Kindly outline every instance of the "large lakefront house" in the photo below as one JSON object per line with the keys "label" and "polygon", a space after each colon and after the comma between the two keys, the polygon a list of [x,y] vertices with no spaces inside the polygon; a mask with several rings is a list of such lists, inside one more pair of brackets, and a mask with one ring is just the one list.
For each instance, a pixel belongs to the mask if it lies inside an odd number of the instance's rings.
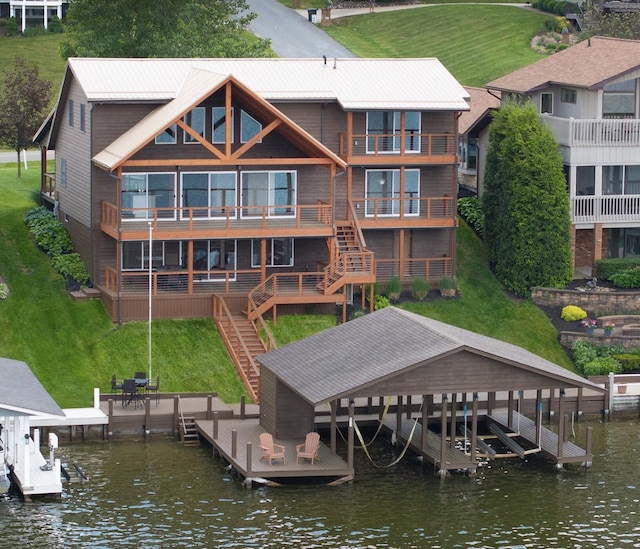
{"label": "large lakefront house", "polygon": [[548,124],[560,146],[570,195],[572,251],[575,271],[591,277],[596,260],[604,258],[640,257],[640,96],[638,83],[640,78],[640,41],[593,37],[494,81],[485,86],[490,90],[501,92],[503,100],[515,96],[531,98],[543,121]]}
{"label": "large lakefront house", "polygon": [[347,303],[358,288],[398,276],[407,287],[417,277],[436,285],[441,278],[455,276],[458,118],[468,107],[468,95],[437,59],[318,59],[69,59],[56,107],[36,138],[44,150],[55,150],[56,173],[43,173],[42,197],[50,202],[69,231],[113,320],[147,319],[149,294],[153,295],[153,318],[205,317],[213,314],[214,295],[224,298],[229,309],[243,308],[251,317],[279,306]]}

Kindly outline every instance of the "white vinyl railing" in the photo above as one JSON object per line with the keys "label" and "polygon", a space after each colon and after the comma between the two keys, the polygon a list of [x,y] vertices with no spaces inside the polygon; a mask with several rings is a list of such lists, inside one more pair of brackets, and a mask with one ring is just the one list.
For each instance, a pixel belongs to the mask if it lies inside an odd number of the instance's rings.
{"label": "white vinyl railing", "polygon": [[605,196],[583,196],[571,198],[571,217],[573,223],[621,222],[636,222],[640,221],[640,195],[609,195]]}
{"label": "white vinyl railing", "polygon": [[622,146],[640,146],[640,120],[636,119],[585,119],[561,118],[542,113],[540,120],[552,129],[556,140],[560,145],[573,147]]}

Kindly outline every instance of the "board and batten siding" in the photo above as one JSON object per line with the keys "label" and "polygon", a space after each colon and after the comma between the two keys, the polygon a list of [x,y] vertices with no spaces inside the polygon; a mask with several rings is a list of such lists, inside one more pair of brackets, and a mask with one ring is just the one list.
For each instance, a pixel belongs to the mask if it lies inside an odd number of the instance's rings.
{"label": "board and batten siding", "polygon": [[335,153],[338,153],[339,145],[339,135],[346,132],[346,112],[342,110],[338,104],[334,102],[328,103],[275,103],[274,106],[310,134],[318,141],[327,147]]}

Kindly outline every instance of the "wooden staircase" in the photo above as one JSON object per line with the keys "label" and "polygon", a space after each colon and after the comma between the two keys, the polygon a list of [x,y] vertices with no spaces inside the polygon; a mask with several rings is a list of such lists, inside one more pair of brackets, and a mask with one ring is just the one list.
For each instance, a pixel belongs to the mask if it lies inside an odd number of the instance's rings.
{"label": "wooden staircase", "polygon": [[181,421],[180,436],[181,442],[186,445],[191,444],[199,444],[199,435],[194,417],[183,417]]}

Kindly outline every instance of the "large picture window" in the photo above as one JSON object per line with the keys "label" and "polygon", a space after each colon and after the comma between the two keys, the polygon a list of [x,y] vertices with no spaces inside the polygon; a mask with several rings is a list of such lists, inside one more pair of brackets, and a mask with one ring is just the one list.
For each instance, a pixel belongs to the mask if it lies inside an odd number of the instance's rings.
{"label": "large picture window", "polygon": [[157,215],[159,219],[175,219],[175,197],[176,193],[175,184],[175,173],[130,173],[122,176],[122,216],[124,220],[139,219],[154,219],[154,208],[158,208]]}
{"label": "large picture window", "polygon": [[191,216],[199,218],[217,218],[229,216],[236,218],[236,172],[214,172],[208,173],[204,172],[188,173],[182,173],[182,216],[186,218]]}
{"label": "large picture window", "polygon": [[404,145],[401,141],[401,113],[389,111],[373,111],[367,113],[367,154],[382,153],[399,153],[403,147],[404,152],[420,152],[420,112],[405,112],[405,136]]}
{"label": "large picture window", "polygon": [[640,194],[640,165],[629,165],[627,166],[617,165],[611,166],[603,166],[602,170],[602,191],[603,195],[627,195],[631,194],[636,195]]}
{"label": "large picture window", "polygon": [[405,216],[419,216],[419,169],[404,171],[404,194],[401,196],[401,175],[400,170],[366,170],[366,216],[399,216],[402,206]]}
{"label": "large picture window", "polygon": [[[217,144],[224,144],[226,141],[226,111],[225,107],[212,107],[212,143]],[[233,129],[233,108],[231,111],[231,144],[234,140]]]}
{"label": "large picture window", "polygon": [[[184,122],[194,131],[203,138],[205,134],[205,107],[195,107],[184,116]],[[198,143],[197,139],[185,131],[184,134],[184,143]]]}
{"label": "large picture window", "polygon": [[295,216],[295,211],[296,171],[265,171],[263,172],[242,172],[242,217],[258,217],[264,214],[268,217]]}
{"label": "large picture window", "polygon": [[[122,271],[145,271],[149,269],[149,242],[145,240],[146,241],[122,242]],[[179,270],[180,267],[181,242],[177,241],[163,241],[159,240],[152,242],[152,269],[170,266]]]}
{"label": "large picture window", "polygon": [[605,85],[603,95],[603,118],[635,118],[636,106],[636,80],[630,80],[628,81]]}
{"label": "large picture window", "polygon": [[[270,267],[282,267],[294,265],[294,246],[292,238],[275,238],[273,239],[266,239],[266,251],[265,266]],[[251,253],[252,261],[252,267],[261,267],[261,239],[253,239]]]}
{"label": "large picture window", "polygon": [[237,267],[236,260],[236,240],[210,239],[212,240],[197,240],[193,242],[193,259],[194,281],[222,281],[227,279],[225,271],[234,271],[233,275],[228,280],[235,280],[235,272]]}

